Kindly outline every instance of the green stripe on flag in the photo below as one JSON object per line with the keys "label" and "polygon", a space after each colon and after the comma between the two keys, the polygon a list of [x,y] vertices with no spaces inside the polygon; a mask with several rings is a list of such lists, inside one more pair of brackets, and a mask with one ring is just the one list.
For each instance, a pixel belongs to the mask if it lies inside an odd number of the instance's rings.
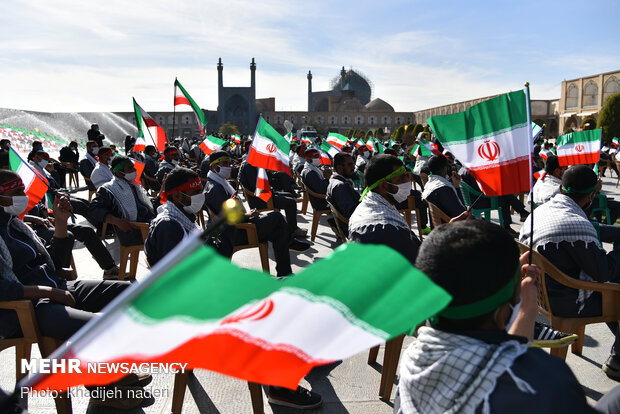
{"label": "green stripe on flag", "polygon": [[452,145],[474,140],[483,139],[523,127],[528,125],[526,99],[524,89],[498,96],[475,105],[461,112],[455,114],[435,116],[428,119],[427,122],[442,143]]}
{"label": "green stripe on flag", "polygon": [[589,142],[593,142],[600,141],[602,129],[596,129],[594,130],[578,131],[566,134],[558,137],[556,141],[556,146],[559,147],[563,145]]}
{"label": "green stripe on flag", "polygon": [[289,142],[268,123],[267,123],[262,116],[259,121],[257,126],[255,135],[257,134],[263,137],[270,139],[276,146],[279,150],[288,155],[290,150],[290,146]]}
{"label": "green stripe on flag", "polygon": [[206,116],[200,107],[192,98],[189,94],[176,78],[175,81],[175,86],[178,86],[181,91],[188,100],[196,116],[201,124],[203,128],[207,125],[207,120]]}

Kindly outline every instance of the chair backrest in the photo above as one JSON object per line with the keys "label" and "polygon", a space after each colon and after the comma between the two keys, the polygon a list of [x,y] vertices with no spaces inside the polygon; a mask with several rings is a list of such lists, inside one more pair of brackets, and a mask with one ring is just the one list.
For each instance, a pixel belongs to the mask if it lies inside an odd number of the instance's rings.
{"label": "chair backrest", "polygon": [[[538,295],[537,300],[540,313],[549,320],[551,317],[551,309],[548,297],[545,273],[550,272],[550,277],[556,279],[552,275],[560,274],[560,278],[564,277],[568,277],[561,272],[539,253],[533,249],[532,254],[532,263],[538,266],[542,270],[541,275],[537,276]],[[522,254],[529,251],[529,246],[517,242],[519,247],[520,253]]]}
{"label": "chair backrest", "polygon": [[471,207],[472,205],[472,195],[477,198],[477,197],[481,196],[481,198],[482,198],[486,197],[484,195],[480,196],[482,193],[476,190],[468,184],[463,180],[462,180],[460,184],[460,187],[463,198],[467,207]]}
{"label": "chair backrest", "polygon": [[348,219],[341,214],[332,204],[328,202],[328,204],[333,215],[335,219],[337,229],[340,234],[337,235],[345,242],[349,240],[347,236],[348,232],[344,232],[340,225],[340,223],[345,223],[348,227],[349,221],[349,219]]}
{"label": "chair backrest", "polygon": [[450,222],[451,218],[446,214],[438,207],[432,203],[427,201],[429,208],[432,223],[433,223],[434,228],[442,224]]}
{"label": "chair backrest", "polygon": [[420,176],[422,183],[422,185],[425,186],[429,178],[427,173],[422,172],[421,171]]}
{"label": "chair backrest", "polygon": [[326,198],[326,194],[322,194],[313,192],[308,186],[305,186],[305,189],[307,193],[311,196],[317,198],[324,199]]}
{"label": "chair backrest", "polygon": [[[251,199],[257,199],[259,198],[255,196],[253,192],[249,191],[243,184],[240,184],[242,188],[243,193],[249,206],[251,207],[250,200]],[[273,202],[273,197],[272,197],[267,201],[267,205],[265,208],[257,209],[259,212],[275,210],[275,208]],[[265,202],[263,200],[259,199],[261,202]]]}

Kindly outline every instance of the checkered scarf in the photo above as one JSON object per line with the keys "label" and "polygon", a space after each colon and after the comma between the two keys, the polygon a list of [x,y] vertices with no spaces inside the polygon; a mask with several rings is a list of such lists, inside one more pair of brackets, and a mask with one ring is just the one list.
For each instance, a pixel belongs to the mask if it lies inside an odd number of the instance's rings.
{"label": "checkered scarf", "polygon": [[424,188],[422,195],[422,199],[425,200],[429,197],[432,192],[443,187],[447,187],[451,188],[458,200],[458,194],[455,188],[451,182],[450,182],[444,177],[438,175],[432,174],[429,178]]}
{"label": "checkered scarf", "polygon": [[[591,242],[602,249],[597,232],[593,225],[588,219],[584,211],[569,196],[559,193],[535,210],[535,230],[533,234],[533,248],[536,249],[540,246],[545,246],[552,243],[557,246],[560,242],[574,243],[578,241],[585,242],[586,248]],[[530,215],[522,226],[519,237],[520,243],[529,244],[532,215]],[[593,292],[580,290],[577,302],[580,309],[584,306],[585,302]],[[579,276],[579,280],[590,281],[595,280],[581,269]]]}
{"label": "checkered scarf", "polygon": [[376,192],[370,191],[363,199],[361,203],[357,206],[350,219],[349,224],[349,233],[363,233],[363,230],[369,226],[381,224],[386,225],[391,225],[409,231],[409,226],[403,217],[393,205],[388,202],[385,198]]}
{"label": "checkered scarf", "polygon": [[303,168],[302,173],[303,175],[303,170],[313,171],[320,175],[319,176],[319,177],[323,177],[323,174],[321,170],[313,164],[309,162],[306,162]]}
{"label": "checkered scarf", "polygon": [[[152,204],[145,191],[142,187],[134,182],[129,183],[124,179],[119,178],[115,176],[112,181],[105,183],[102,187],[110,191],[113,196],[116,200],[119,207],[122,213],[122,218],[127,219],[130,221],[136,221],[138,212],[137,203],[139,201],[148,207],[151,213],[153,209]],[[133,189],[135,189],[135,197],[134,193]]]}
{"label": "checkered scarf", "polygon": [[533,200],[536,204],[540,205],[545,203],[551,199],[555,195],[560,192],[561,180],[553,175],[546,173],[544,177],[538,180],[534,186],[533,191]]}
{"label": "checkered scarf", "polygon": [[184,230],[186,235],[199,228],[198,227],[197,224],[189,219],[175,204],[170,201],[168,201],[162,205],[158,207],[157,212],[158,214],[156,218],[151,222],[150,227],[151,229],[155,227],[159,222],[165,219],[170,219],[180,224]]}
{"label": "checkered scarf", "polygon": [[485,414],[491,413],[489,399],[495,388],[498,378],[507,372],[511,377],[521,392],[535,394],[535,390],[525,381],[515,375],[511,368],[515,360],[527,351],[527,345],[511,340],[498,344],[489,344],[478,339],[446,332],[428,327],[420,327],[417,340],[412,343],[401,360],[399,390],[401,405],[399,414],[474,413],[481,403]]}

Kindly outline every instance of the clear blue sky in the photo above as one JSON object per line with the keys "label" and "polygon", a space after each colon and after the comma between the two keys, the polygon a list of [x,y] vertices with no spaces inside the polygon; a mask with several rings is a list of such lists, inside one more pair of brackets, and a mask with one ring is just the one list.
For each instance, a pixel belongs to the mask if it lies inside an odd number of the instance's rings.
{"label": "clear blue sky", "polygon": [[397,111],[412,111],[521,88],[524,81],[530,81],[533,99],[559,98],[561,80],[620,69],[620,30],[617,21],[620,16],[620,1],[571,1],[313,1],[267,0],[262,2],[239,0],[213,1],[160,0],[136,1],[15,0],[4,3],[0,23],[0,107],[50,111],[131,111],[131,96],[135,97],[147,111],[172,110],[173,79],[176,75],[202,108],[217,109],[217,59],[223,57],[225,86],[249,86],[249,61],[255,56],[257,63],[257,97],[275,97],[278,110],[306,110],[307,72],[312,69],[314,90],[325,90],[342,65],[359,70],[374,82],[374,95],[392,104]]}

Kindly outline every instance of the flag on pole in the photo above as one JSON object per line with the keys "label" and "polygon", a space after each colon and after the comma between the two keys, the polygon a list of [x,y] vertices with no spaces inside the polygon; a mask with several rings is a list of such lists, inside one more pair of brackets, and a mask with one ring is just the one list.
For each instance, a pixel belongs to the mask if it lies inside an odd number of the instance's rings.
{"label": "flag on pole", "polygon": [[175,85],[175,93],[174,104],[175,110],[184,109],[189,109],[193,111],[195,115],[200,130],[200,134],[204,134],[207,123],[206,117],[204,113],[197,103],[191,97],[177,79],[175,77],[174,87]]}
{"label": "flag on pole", "polygon": [[292,131],[289,131],[288,133],[284,135],[284,137],[287,141],[287,142],[291,143],[293,139]]}
{"label": "flag on pole", "polygon": [[138,160],[132,159],[131,159],[136,169],[137,175],[135,180],[134,181],[138,184],[142,185],[140,179],[145,167],[145,163]]}
{"label": "flag on pole", "polygon": [[302,136],[301,140],[303,144],[310,145],[314,144],[314,142],[311,138],[306,136]]}
{"label": "flag on pole", "polygon": [[227,142],[227,141],[218,138],[210,135],[203,140],[199,146],[202,151],[208,156],[213,152],[222,148]]}
{"label": "flag on pole", "polygon": [[334,132],[330,132],[325,140],[329,143],[339,149],[341,149],[347,144],[348,140],[349,139],[345,136]]}
{"label": "flag on pole", "polygon": [[[239,268],[200,241],[198,234],[186,239],[154,267],[148,279],[127,289],[103,312],[103,316],[93,319],[50,358],[57,359],[78,358],[81,373],[72,372],[44,374],[28,378],[22,385],[36,389],[63,390],[71,386],[108,384],[127,374],[118,372],[88,370],[88,363],[187,363],[186,369],[202,368],[249,381],[295,389],[300,381],[313,367],[342,360],[411,330],[419,323],[441,311],[451,300],[450,295],[415,268],[399,253],[383,245],[344,244],[329,256],[308,266],[291,278],[277,280],[257,271]],[[359,284],[359,274],[381,274],[381,278],[369,278]]]}
{"label": "flag on pole", "polygon": [[143,134],[141,130],[138,130],[138,135],[134,144],[134,148],[133,146],[132,151],[133,152],[145,151],[146,143]]}
{"label": "flag on pole", "polygon": [[159,152],[162,154],[167,143],[167,139],[163,129],[144,109],[140,107],[134,97],[133,99],[134,109],[136,121],[139,132],[142,132],[142,136],[145,137],[148,133],[153,140]]}
{"label": "flag on pole", "polygon": [[612,146],[615,147],[619,145],[620,143],[620,139],[618,137],[614,137],[612,140]]}
{"label": "flag on pole", "polygon": [[337,153],[341,152],[341,150],[326,141],[324,141],[321,145],[321,149],[326,152],[333,158]]}
{"label": "flag on pole", "polygon": [[533,141],[535,141],[538,136],[542,131],[543,128],[537,124],[533,122],[532,123],[532,131]]}
{"label": "flag on pole", "polygon": [[255,190],[255,196],[266,202],[271,198],[272,194],[268,177],[266,170],[262,168],[258,168],[257,179]]}
{"label": "flag on pole", "polygon": [[248,155],[247,162],[256,167],[276,171],[282,171],[292,176],[289,164],[289,156],[290,146],[284,137],[283,137],[260,116],[256,129],[252,143]]}
{"label": "flag on pole", "polygon": [[427,121],[442,145],[454,155],[470,172],[477,182],[485,195],[494,196],[519,193],[530,189],[531,176],[532,128],[529,113],[529,103],[524,89],[499,96],[475,105],[460,113],[430,117]]}
{"label": "flag on pole", "polygon": [[596,130],[577,131],[560,136],[556,139],[557,153],[559,165],[562,166],[597,163],[600,155],[601,139],[601,129],[594,129]]}
{"label": "flag on pole", "polygon": [[313,142],[312,147],[318,151],[320,156],[320,165],[326,165],[331,166],[332,164],[329,154],[320,147],[314,143]]}
{"label": "flag on pole", "polygon": [[441,154],[436,144],[429,141],[424,140],[420,139],[416,139],[416,145],[412,149],[411,154],[415,157],[421,156],[425,157],[429,157],[435,154]]}
{"label": "flag on pole", "polygon": [[241,137],[237,134],[233,134],[235,135],[232,135],[233,140],[235,144],[240,145],[241,143]]}
{"label": "flag on pole", "polygon": [[23,219],[24,215],[42,200],[48,190],[47,180],[37,172],[31,168],[31,166],[21,158],[11,145],[9,148],[9,165],[10,169],[19,175],[25,187],[25,192],[28,197],[28,204],[26,210],[18,218]]}

